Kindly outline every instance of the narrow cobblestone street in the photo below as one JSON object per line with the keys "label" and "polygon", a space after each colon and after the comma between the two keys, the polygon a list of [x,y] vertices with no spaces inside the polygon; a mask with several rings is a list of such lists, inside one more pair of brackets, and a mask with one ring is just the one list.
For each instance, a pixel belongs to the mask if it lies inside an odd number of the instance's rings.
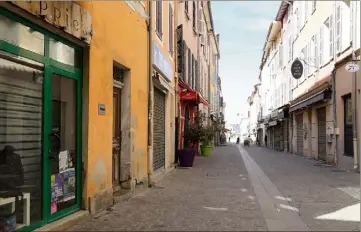
{"label": "narrow cobblestone street", "polygon": [[90,230],[115,231],[127,230],[132,231],[148,230],[159,231],[225,231],[308,230],[358,230],[360,222],[315,219],[319,216],[331,213],[342,208],[359,203],[359,191],[359,175],[355,173],[340,172],[332,167],[315,166],[316,162],[298,156],[286,154],[259,147],[239,148],[235,145],[216,147],[210,157],[197,157],[193,168],[187,169],[177,169],[168,175],[153,188],[123,203],[117,204],[112,211],[107,212],[100,217],[88,219],[68,229],[70,231],[86,231]]}

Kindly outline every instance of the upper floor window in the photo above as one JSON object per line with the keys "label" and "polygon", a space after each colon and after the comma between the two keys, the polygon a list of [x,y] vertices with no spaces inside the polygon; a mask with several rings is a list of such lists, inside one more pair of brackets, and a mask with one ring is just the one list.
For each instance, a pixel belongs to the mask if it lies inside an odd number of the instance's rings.
{"label": "upper floor window", "polygon": [[173,25],[173,8],[171,2],[169,2],[169,52],[172,57],[173,57],[174,49],[174,37],[173,32],[174,34]]}
{"label": "upper floor window", "polygon": [[336,9],[336,20],[335,18],[336,34],[335,40],[336,50],[337,53],[341,52],[341,32],[342,28],[341,23],[341,7],[339,4]]}
{"label": "upper floor window", "polygon": [[162,3],[164,2],[160,1],[156,1],[156,32],[159,38],[162,39],[163,32],[162,31]]}
{"label": "upper floor window", "polygon": [[328,31],[329,45],[328,53],[329,57],[332,57],[334,53],[334,44],[333,27],[333,15],[329,16],[325,22],[325,26],[326,26]]}
{"label": "upper floor window", "polygon": [[192,18],[193,22],[192,20],[193,25],[192,23],[194,29],[196,29],[196,5],[195,1],[193,1]]}
{"label": "upper floor window", "polygon": [[320,28],[319,37],[319,53],[315,53],[318,54],[319,54],[319,59],[318,63],[320,66],[323,65],[324,49],[324,32],[323,27]]}

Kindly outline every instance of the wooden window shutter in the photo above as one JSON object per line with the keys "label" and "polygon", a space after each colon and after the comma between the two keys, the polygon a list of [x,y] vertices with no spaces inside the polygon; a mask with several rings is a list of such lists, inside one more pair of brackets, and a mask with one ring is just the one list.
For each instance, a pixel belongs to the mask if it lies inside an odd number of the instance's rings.
{"label": "wooden window shutter", "polygon": [[192,63],[191,55],[192,57],[191,51],[188,47],[188,74],[187,83],[189,86],[192,74],[192,64],[191,61]]}
{"label": "wooden window shutter", "polygon": [[183,39],[182,44],[182,74],[181,76],[184,81],[186,80],[186,66],[187,68],[186,64],[187,66],[186,58],[187,58],[186,56],[187,46],[185,41]]}

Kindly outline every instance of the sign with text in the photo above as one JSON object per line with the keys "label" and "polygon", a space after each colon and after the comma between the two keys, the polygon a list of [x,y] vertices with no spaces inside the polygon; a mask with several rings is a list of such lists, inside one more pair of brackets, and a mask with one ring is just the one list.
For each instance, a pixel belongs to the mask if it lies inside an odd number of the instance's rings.
{"label": "sign with text", "polygon": [[173,70],[171,62],[166,58],[157,44],[153,42],[153,63],[165,77],[168,81],[172,81],[173,79]]}
{"label": "sign with text", "polygon": [[302,62],[298,59],[294,60],[291,66],[291,72],[292,76],[296,79],[300,79],[302,77],[303,71],[303,66]]}
{"label": "sign with text", "polygon": [[12,1],[13,4],[25,10],[34,15],[38,16],[42,18],[49,23],[82,40],[86,42],[86,43],[90,43],[91,37],[91,31],[92,21],[91,14],[85,9],[79,5],[72,1]]}
{"label": "sign with text", "polygon": [[359,69],[359,65],[354,63],[347,63],[345,67],[345,70],[348,72],[352,72],[350,73],[357,72]]}
{"label": "sign with text", "polygon": [[183,100],[196,101],[197,97],[197,95],[195,91],[189,91],[187,92],[182,92],[180,96],[181,100]]}

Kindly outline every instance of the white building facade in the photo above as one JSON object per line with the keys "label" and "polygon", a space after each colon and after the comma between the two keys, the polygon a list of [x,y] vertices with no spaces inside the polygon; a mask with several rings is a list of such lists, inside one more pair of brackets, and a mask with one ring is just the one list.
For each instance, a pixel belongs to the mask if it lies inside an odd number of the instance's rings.
{"label": "white building facade", "polygon": [[[272,22],[266,40],[260,68],[261,85],[260,89],[261,103],[261,115],[259,119],[259,126],[267,136],[268,146],[275,149],[294,153],[319,160],[329,164],[339,164],[340,154],[344,152],[343,145],[339,141],[341,132],[338,124],[344,119],[337,119],[336,102],[347,95],[347,90],[344,96],[337,96],[338,88],[346,89],[345,84],[337,82],[336,73],[338,69],[337,65],[347,58],[351,61],[359,56],[360,33],[360,1],[285,1],[281,4],[274,22]],[[303,63],[303,75],[298,79],[293,78],[291,72],[291,64],[297,59]],[[352,100],[355,111],[360,94],[356,95],[358,86],[354,88]],[[355,146],[360,147],[358,132],[354,134]],[[359,117],[353,116],[354,125]],[[355,77],[355,83],[347,86],[358,85]],[[357,154],[353,160],[357,163]],[[354,148],[354,152],[361,149]]]}

